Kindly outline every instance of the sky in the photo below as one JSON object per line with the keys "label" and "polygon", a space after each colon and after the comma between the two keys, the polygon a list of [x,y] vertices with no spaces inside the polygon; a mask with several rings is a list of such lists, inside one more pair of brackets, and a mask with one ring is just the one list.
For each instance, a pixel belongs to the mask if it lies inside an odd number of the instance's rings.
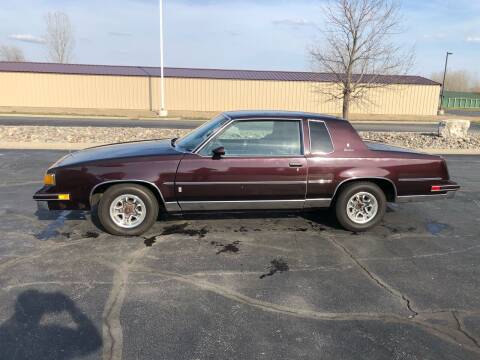
{"label": "sky", "polygon": [[[322,12],[322,0],[165,0],[165,62],[167,66],[240,69],[311,71],[313,67],[308,54],[309,47],[321,44]],[[158,0],[0,0],[0,44],[15,45],[21,47],[29,61],[48,61],[42,40],[45,26],[44,17],[48,11],[61,11],[67,13],[74,27],[76,43],[72,62],[91,64],[136,65],[159,66],[159,13]],[[480,0],[402,0],[403,32],[394,40],[407,48],[414,47],[416,55],[414,65],[410,73],[429,77],[432,72],[443,71],[445,51],[454,52],[449,61],[449,69],[466,70],[477,75],[480,61]]]}

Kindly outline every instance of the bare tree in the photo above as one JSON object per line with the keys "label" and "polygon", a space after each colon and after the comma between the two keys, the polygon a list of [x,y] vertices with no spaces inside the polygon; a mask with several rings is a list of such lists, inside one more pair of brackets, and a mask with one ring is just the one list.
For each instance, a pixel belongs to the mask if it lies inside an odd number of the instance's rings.
{"label": "bare tree", "polygon": [[386,75],[396,75],[405,74],[413,63],[413,50],[403,51],[401,47],[393,43],[392,36],[400,32],[399,4],[391,0],[328,0],[324,8],[325,24],[322,29],[324,43],[309,50],[315,66],[318,70],[331,73],[335,85],[327,90],[318,90],[327,95],[331,101],[343,101],[343,118],[348,119],[351,102],[368,102],[368,89],[383,87],[389,86]]}
{"label": "bare tree", "polygon": [[[468,72],[464,70],[448,71],[445,80],[445,90],[453,91],[466,92],[472,91],[479,86],[478,81],[475,75]],[[443,72],[436,72],[431,74],[431,78],[436,81],[441,83],[443,80]]]}
{"label": "bare tree", "polygon": [[25,61],[25,57],[23,52],[22,49],[16,46],[1,45],[0,48],[0,60],[2,61],[23,62]]}
{"label": "bare tree", "polygon": [[45,16],[46,30],[44,37],[49,59],[53,62],[62,63],[69,63],[72,57],[74,45],[74,37],[73,30],[68,15],[62,12],[52,12],[54,13],[49,13]]}

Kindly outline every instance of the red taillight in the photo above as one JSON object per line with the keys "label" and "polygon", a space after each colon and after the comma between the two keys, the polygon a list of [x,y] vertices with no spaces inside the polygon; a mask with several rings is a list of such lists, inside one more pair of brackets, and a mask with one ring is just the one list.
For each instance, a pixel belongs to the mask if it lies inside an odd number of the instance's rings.
{"label": "red taillight", "polygon": [[431,185],[431,190],[432,192],[437,191],[441,191],[441,186],[437,185],[433,185],[432,187]]}

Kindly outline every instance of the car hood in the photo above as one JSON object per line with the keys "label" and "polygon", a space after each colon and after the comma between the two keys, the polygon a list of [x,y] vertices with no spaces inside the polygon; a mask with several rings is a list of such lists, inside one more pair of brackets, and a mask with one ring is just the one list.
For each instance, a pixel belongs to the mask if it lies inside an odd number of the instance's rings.
{"label": "car hood", "polygon": [[163,140],[155,140],[113,144],[90,148],[72,153],[65,156],[52,165],[51,168],[68,166],[83,163],[102,160],[108,160],[133,157],[168,155],[178,155],[179,153],[171,144],[171,142],[168,138]]}

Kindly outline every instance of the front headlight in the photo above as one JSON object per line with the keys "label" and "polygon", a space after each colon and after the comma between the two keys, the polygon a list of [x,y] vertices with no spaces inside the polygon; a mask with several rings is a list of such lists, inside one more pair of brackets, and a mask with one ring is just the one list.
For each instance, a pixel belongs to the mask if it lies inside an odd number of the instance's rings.
{"label": "front headlight", "polygon": [[44,185],[54,185],[56,184],[55,179],[55,174],[51,173],[46,173],[44,177]]}

